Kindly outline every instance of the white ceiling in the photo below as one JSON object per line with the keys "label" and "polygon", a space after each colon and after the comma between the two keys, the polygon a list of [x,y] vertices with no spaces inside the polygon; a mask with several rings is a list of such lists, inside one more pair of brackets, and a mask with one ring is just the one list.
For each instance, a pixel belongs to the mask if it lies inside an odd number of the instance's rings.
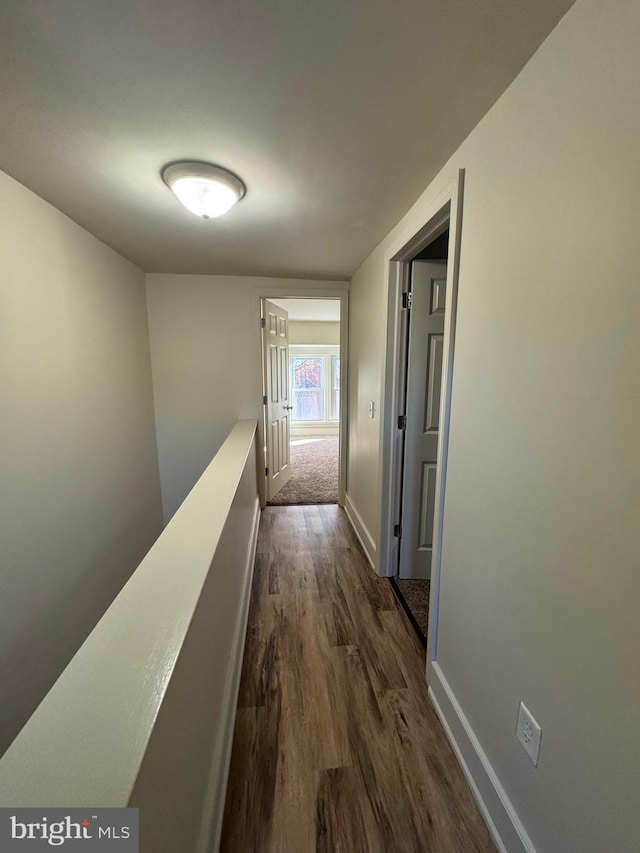
{"label": "white ceiling", "polygon": [[[511,81],[573,0],[182,0],[0,0],[0,167],[147,271],[347,278],[406,210],[445,161]],[[184,211],[160,179],[162,166],[179,158],[204,160],[230,168],[247,183],[247,196],[223,219],[202,221]]]}
{"label": "white ceiling", "polygon": [[333,299],[291,298],[274,299],[270,297],[270,301],[282,308],[288,312],[289,320],[296,321],[335,322],[340,322],[340,301]]}

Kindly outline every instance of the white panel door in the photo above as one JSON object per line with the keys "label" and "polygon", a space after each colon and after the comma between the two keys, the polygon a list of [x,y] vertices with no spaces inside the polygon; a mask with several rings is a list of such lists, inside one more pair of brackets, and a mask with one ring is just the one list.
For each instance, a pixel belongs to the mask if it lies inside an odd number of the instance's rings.
{"label": "white panel door", "polygon": [[433,548],[434,516],[436,493],[437,454],[442,393],[442,375],[447,266],[445,261],[413,261],[411,272],[412,305],[410,310],[407,384],[406,419],[399,573],[400,578],[430,578]]}
{"label": "white panel door", "polygon": [[289,444],[290,440],[290,414],[292,407],[290,399],[288,336],[288,312],[265,299],[263,303],[263,358],[265,401],[265,424],[267,500],[271,500],[290,479],[291,473]]}

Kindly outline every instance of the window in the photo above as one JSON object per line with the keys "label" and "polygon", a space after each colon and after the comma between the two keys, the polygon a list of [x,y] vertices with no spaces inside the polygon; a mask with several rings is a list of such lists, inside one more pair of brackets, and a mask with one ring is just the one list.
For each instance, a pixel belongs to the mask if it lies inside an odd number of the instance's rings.
{"label": "window", "polygon": [[290,366],[293,409],[292,414],[292,422],[320,422],[337,421],[339,417],[340,383],[340,358],[338,346],[299,346],[290,346]]}
{"label": "window", "polygon": [[320,421],[325,420],[324,381],[324,358],[315,356],[305,357],[294,357],[291,360],[293,380],[292,384],[293,392],[293,409],[292,420],[313,420]]}
{"label": "window", "polygon": [[340,355],[331,355],[332,367],[332,399],[331,403],[332,419],[339,420],[340,402]]}

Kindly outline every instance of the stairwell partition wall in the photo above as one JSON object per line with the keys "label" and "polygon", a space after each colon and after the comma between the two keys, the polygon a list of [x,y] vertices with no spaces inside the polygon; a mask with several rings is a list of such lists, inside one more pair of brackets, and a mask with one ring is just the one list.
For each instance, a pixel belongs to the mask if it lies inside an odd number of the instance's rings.
{"label": "stairwell partition wall", "polygon": [[[347,408],[348,392],[347,383],[348,333],[349,319],[348,310],[349,282],[337,280],[330,282],[309,282],[306,287],[263,284],[254,288],[253,295],[252,313],[255,320],[254,350],[253,355],[256,369],[260,371],[260,387],[262,383],[263,371],[263,363],[261,329],[262,299],[310,298],[315,299],[340,299],[340,358],[341,384],[339,406],[339,505],[344,508],[346,488],[347,450]],[[262,397],[256,403],[256,410],[261,413],[258,419],[258,478],[261,506],[266,507],[266,476],[264,472],[266,465],[266,439],[264,425]]]}

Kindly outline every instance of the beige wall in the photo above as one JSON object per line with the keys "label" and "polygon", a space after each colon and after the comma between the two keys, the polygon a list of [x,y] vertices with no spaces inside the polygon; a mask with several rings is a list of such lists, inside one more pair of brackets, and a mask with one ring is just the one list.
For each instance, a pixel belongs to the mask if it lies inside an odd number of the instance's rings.
{"label": "beige wall", "polygon": [[[362,264],[351,282],[349,328],[348,462],[347,485],[347,499],[359,515],[369,542],[368,551],[376,548],[379,534],[380,494],[379,481],[380,447],[380,409],[386,337],[386,281],[382,260],[384,251],[381,247]],[[369,416],[369,401],[374,403],[374,419]]]}
{"label": "beige wall", "polygon": [[143,273],[12,179],[0,172],[0,464],[2,487],[0,494],[1,587],[0,617],[0,753],[7,746],[161,531],[160,494],[155,439]]}
{"label": "beige wall", "polygon": [[259,294],[293,296],[345,289],[346,283],[251,277],[151,274],[146,277],[159,459],[165,521],[169,520],[223,441],[238,418],[262,418],[262,394],[259,316]]}
{"label": "beige wall", "polygon": [[340,345],[340,322],[289,321],[289,344]]}
{"label": "beige wall", "polygon": [[[420,204],[434,197],[460,166],[466,169],[458,314],[444,534],[438,662],[452,693],[538,853],[597,853],[640,849],[637,717],[640,706],[639,650],[640,465],[638,371],[640,364],[640,259],[636,239],[640,217],[639,4],[630,0],[580,0],[424,194]],[[379,469],[378,425],[367,419],[365,400],[381,397],[384,330],[386,326],[385,247],[413,230],[408,216],[357,272],[352,283],[350,343],[351,373],[349,497],[376,540],[380,504],[372,486]],[[518,701],[523,700],[544,728],[540,764],[534,769],[514,737]]]}

